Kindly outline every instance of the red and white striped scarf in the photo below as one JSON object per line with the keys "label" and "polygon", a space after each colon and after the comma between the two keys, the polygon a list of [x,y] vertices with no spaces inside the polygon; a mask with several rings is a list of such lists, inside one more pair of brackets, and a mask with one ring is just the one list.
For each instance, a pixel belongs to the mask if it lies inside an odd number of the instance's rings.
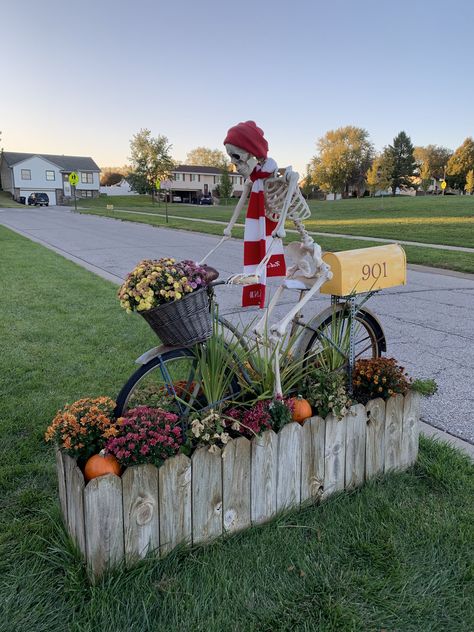
{"label": "red and white striped scarf", "polygon": [[265,256],[270,243],[274,241],[271,249],[272,254],[260,277],[260,283],[243,287],[242,303],[243,307],[258,305],[262,309],[265,304],[266,277],[286,276],[286,266],[283,251],[283,246],[281,240],[275,240],[270,236],[277,224],[265,217],[264,180],[273,175],[277,168],[277,164],[272,158],[268,158],[262,165],[257,165],[250,176],[251,181],[253,182],[246,217],[244,235],[244,274],[251,274],[255,272],[259,264]]}

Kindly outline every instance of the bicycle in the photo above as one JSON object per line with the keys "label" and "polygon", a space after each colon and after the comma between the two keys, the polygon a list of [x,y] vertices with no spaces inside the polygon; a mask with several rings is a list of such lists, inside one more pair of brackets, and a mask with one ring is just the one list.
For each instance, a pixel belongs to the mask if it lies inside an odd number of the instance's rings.
{"label": "bicycle", "polygon": [[[257,283],[271,256],[273,244],[285,237],[285,222],[291,219],[301,241],[290,243],[285,252],[295,261],[289,269],[283,283],[275,292],[262,318],[254,329],[254,336],[261,339],[264,328],[283,291],[287,289],[299,290],[299,299],[282,320],[270,326],[270,335],[267,342],[276,350],[273,359],[275,366],[275,395],[282,395],[279,360],[284,339],[288,331],[290,339],[297,333],[297,342],[291,350],[294,358],[306,361],[321,354],[326,349],[334,351],[341,367],[347,370],[349,387],[355,361],[362,357],[376,358],[386,351],[386,338],[378,318],[362,305],[378,290],[405,283],[406,259],[403,249],[396,245],[383,246],[323,255],[320,248],[306,230],[302,222],[312,214],[298,187],[298,175],[288,167],[283,175],[276,173],[265,180],[264,188],[266,216],[276,224],[265,256],[252,274],[236,274],[223,281],[213,281],[209,286],[211,299],[216,287],[224,284],[243,285]],[[196,350],[182,347],[155,347],[142,355],[135,361],[142,366],[129,378],[117,397],[116,415],[121,415],[130,407],[146,403],[150,405],[167,395],[172,399],[181,417],[185,418],[194,407],[209,408],[223,402],[203,401],[197,374]],[[307,321],[303,319],[302,308],[318,290],[331,295],[331,306]],[[233,365],[229,391],[224,399],[233,400],[241,385],[251,383],[251,376],[237,356]],[[201,261],[201,265],[228,239],[251,189],[251,183],[249,179],[244,186],[244,190],[221,240]],[[244,334],[223,318],[217,318],[223,328],[233,336],[244,350],[249,347]]]}
{"label": "bicycle", "polygon": [[[293,358],[307,358],[314,357],[329,345],[340,354],[341,367],[351,372],[355,361],[362,357],[378,358],[386,349],[386,339],[380,322],[372,312],[362,306],[374,292],[356,296],[362,297],[358,305],[354,295],[346,297],[331,296],[331,306],[314,316],[309,322],[305,322],[299,313],[293,318],[289,335],[290,340],[297,336],[297,343],[293,351]],[[161,402],[164,396],[174,400],[178,413],[184,418],[194,409],[212,408],[223,402],[203,402],[199,395],[199,379],[197,375],[197,352],[188,346],[176,347],[157,346],[145,352],[135,362],[141,365],[130,377],[117,396],[116,416],[121,416],[130,408],[139,405],[153,405]],[[252,382],[251,373],[255,366],[247,368],[235,353],[234,365],[236,374],[232,377],[230,390],[226,398],[231,401],[240,393],[242,380],[248,384]],[[222,327],[245,349],[249,349],[249,338],[224,317],[214,315]],[[224,285],[236,285],[232,277],[223,281],[215,281],[210,284],[210,305],[213,305],[214,288]],[[349,349],[341,343],[349,339]],[[306,290],[300,290],[300,295]]]}

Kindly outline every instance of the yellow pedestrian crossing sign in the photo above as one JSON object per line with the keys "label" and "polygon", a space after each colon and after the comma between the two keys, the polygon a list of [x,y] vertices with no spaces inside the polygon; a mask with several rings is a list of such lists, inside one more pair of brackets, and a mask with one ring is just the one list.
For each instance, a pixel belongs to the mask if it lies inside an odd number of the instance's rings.
{"label": "yellow pedestrian crossing sign", "polygon": [[79,183],[79,178],[77,172],[71,172],[68,179],[69,179],[69,183],[73,186],[77,185],[78,181]]}
{"label": "yellow pedestrian crossing sign", "polygon": [[440,185],[442,190],[444,191],[446,189],[447,185],[446,181],[444,180],[442,180]]}

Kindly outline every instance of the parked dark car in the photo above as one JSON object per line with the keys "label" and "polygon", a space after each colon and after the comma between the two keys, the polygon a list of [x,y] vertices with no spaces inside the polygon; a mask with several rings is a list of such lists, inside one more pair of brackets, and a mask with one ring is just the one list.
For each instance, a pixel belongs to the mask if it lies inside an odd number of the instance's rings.
{"label": "parked dark car", "polygon": [[43,206],[49,206],[49,198],[47,194],[42,192],[36,192],[31,194],[28,198],[28,205]]}
{"label": "parked dark car", "polygon": [[213,204],[212,197],[211,195],[203,195],[200,199],[199,204],[202,205],[211,205]]}

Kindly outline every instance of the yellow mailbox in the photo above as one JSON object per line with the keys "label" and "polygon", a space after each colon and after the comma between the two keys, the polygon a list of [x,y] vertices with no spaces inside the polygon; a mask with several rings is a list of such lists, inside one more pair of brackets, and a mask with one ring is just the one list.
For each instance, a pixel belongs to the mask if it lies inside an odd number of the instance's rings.
{"label": "yellow mailbox", "polygon": [[401,246],[397,244],[387,245],[332,253],[328,252],[323,255],[323,259],[331,268],[333,275],[332,279],[323,284],[320,290],[321,293],[341,296],[347,296],[354,292],[358,294],[406,284],[406,257],[405,252]]}

